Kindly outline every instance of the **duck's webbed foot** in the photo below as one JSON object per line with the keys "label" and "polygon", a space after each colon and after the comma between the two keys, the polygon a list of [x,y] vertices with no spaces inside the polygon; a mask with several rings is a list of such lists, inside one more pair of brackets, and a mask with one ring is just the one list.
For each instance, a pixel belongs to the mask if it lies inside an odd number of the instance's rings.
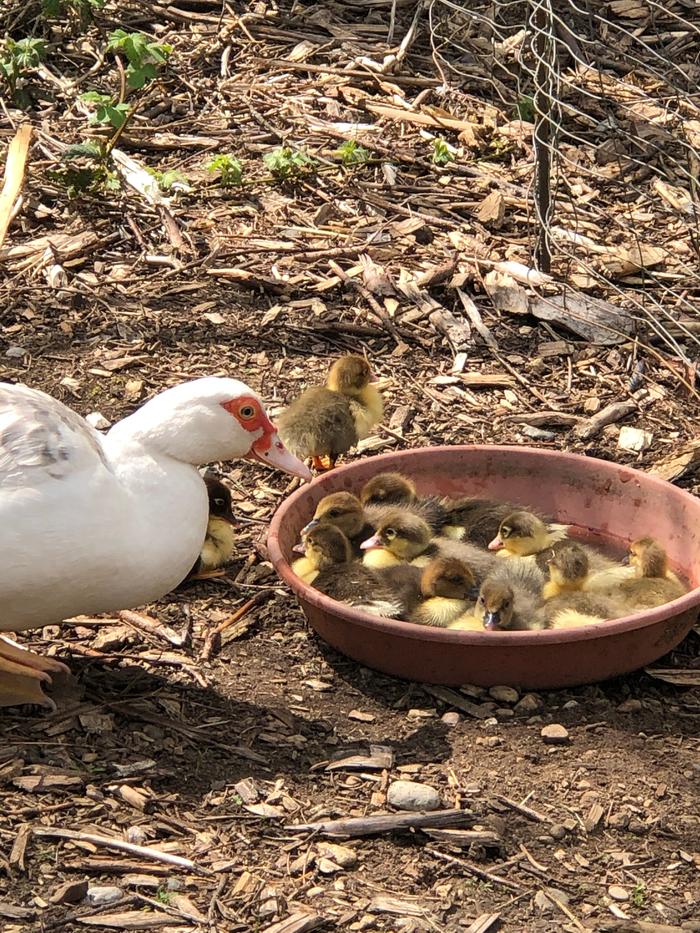
{"label": "duck's webbed foot", "polygon": [[69,668],[61,662],[25,649],[5,637],[0,637],[0,706],[11,706],[29,703],[41,705],[55,710],[55,703],[43,693],[42,685],[51,683],[50,673],[70,673]]}
{"label": "duck's webbed foot", "polygon": [[335,467],[336,461],[335,459],[327,455],[325,456],[314,456],[312,459],[312,465],[317,472],[325,472],[331,470]]}

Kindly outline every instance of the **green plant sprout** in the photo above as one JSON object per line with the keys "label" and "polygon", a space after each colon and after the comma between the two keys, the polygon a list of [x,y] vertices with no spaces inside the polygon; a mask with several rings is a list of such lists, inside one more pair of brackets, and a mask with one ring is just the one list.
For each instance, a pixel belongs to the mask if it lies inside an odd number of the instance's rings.
{"label": "green plant sprout", "polygon": [[276,149],[264,155],[263,159],[270,173],[279,180],[284,180],[294,177],[299,177],[312,171],[315,165],[315,160],[302,151],[287,146]]}
{"label": "green plant sprout", "polygon": [[366,163],[370,158],[370,153],[368,149],[359,144],[354,140],[348,140],[339,147],[336,151],[336,155],[339,156],[343,164],[347,166]]}
{"label": "green plant sprout", "polygon": [[184,174],[176,169],[167,170],[163,172],[157,169],[150,168],[146,170],[156,179],[160,188],[163,192],[190,191],[190,185],[188,180]]}
{"label": "green plant sprout", "polygon": [[446,141],[441,137],[435,137],[432,142],[433,149],[432,156],[432,161],[435,165],[444,166],[455,160],[455,155],[452,149]]}
{"label": "green plant sprout", "polygon": [[111,124],[115,129],[119,129],[124,124],[130,109],[129,104],[122,102],[114,102],[111,96],[95,91],[87,91],[80,96],[83,101],[97,104],[97,108],[88,118],[89,124]]}
{"label": "green plant sprout", "polygon": [[94,17],[95,13],[99,11],[104,7],[106,0],[42,0],[42,13],[46,18],[55,19],[65,15],[71,15],[76,16],[83,27],[89,24]]}
{"label": "green plant sprout", "polygon": [[228,154],[220,154],[209,161],[206,166],[207,170],[213,173],[218,173],[220,177],[219,180],[222,187],[233,187],[241,184],[243,176],[243,167],[241,163],[235,156]]}
{"label": "green plant sprout", "polygon": [[107,46],[107,51],[124,54],[128,63],[125,71],[128,88],[140,89],[156,77],[158,68],[165,64],[172,50],[170,45],[151,41],[148,36],[141,33],[128,33],[122,29],[118,29],[110,34]]}
{"label": "green plant sprout", "polygon": [[8,89],[10,97],[17,106],[25,108],[31,105],[32,99],[28,89],[18,87],[18,80],[26,78],[28,72],[36,68],[41,62],[45,55],[46,46],[44,40],[28,37],[15,41],[9,37],[5,39],[4,50],[0,57],[0,75]]}

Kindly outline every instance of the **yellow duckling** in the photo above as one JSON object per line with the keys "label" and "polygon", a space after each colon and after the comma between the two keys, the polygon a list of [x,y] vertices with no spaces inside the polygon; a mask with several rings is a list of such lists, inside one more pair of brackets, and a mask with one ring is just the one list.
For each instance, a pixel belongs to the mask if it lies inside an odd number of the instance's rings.
{"label": "yellow duckling", "polygon": [[438,557],[429,563],[421,573],[420,586],[422,600],[408,620],[416,623],[444,627],[449,627],[452,622],[466,613],[473,604],[473,597],[476,586],[476,579],[473,572],[467,563],[458,559]]}
{"label": "yellow duckling", "polygon": [[[596,574],[591,576],[588,553],[582,546],[571,540],[557,543],[547,563],[550,577],[543,590],[543,596],[546,601],[543,611],[548,627],[565,628],[587,625],[623,615],[624,610],[613,596],[597,590],[594,584]],[[607,570],[596,576],[613,579],[613,573]]]}
{"label": "yellow duckling", "polygon": [[278,431],[288,449],[301,459],[312,458],[314,467],[319,470],[332,469],[337,459],[369,434],[383,417],[383,398],[373,381],[372,371],[366,359],[358,355],[347,355],[337,360],[331,367],[325,386],[316,386],[308,389],[292,402],[278,418]]}
{"label": "yellow duckling", "polygon": [[567,526],[556,524],[546,524],[537,516],[525,510],[516,510],[501,521],[497,535],[488,543],[488,549],[497,552],[499,556],[508,557],[526,557],[538,554],[552,547],[555,543],[565,538],[567,534]]}
{"label": "yellow duckling", "polygon": [[643,537],[633,542],[629,548],[629,562],[635,573],[634,577],[621,583],[615,594],[616,598],[621,599],[627,613],[655,607],[678,598],[686,593],[687,589],[669,568],[666,551],[658,541],[650,537]]}
{"label": "yellow duckling", "polygon": [[487,552],[473,545],[443,537],[434,537],[427,522],[419,516],[402,509],[387,509],[377,524],[375,533],[361,544],[362,550],[384,549],[401,562],[408,562],[420,567],[426,567],[435,557],[454,558],[465,561],[472,569],[478,579],[482,579],[494,565],[494,558]]}
{"label": "yellow duckling", "polygon": [[223,566],[231,560],[235,545],[235,532],[236,520],[232,511],[232,498],[229,489],[215,477],[208,475],[204,477],[209,501],[209,516],[205,539],[198,559],[186,579],[191,580],[205,579],[221,575]]}

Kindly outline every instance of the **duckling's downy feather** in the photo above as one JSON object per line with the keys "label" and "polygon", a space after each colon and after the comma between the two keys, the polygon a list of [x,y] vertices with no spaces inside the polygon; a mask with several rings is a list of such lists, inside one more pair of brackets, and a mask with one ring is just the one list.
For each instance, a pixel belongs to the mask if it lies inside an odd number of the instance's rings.
{"label": "duckling's downy feather", "polygon": [[277,423],[279,434],[288,449],[301,458],[316,456],[329,456],[334,459],[354,446],[359,439],[349,399],[339,393],[322,386],[308,388],[278,416]]}

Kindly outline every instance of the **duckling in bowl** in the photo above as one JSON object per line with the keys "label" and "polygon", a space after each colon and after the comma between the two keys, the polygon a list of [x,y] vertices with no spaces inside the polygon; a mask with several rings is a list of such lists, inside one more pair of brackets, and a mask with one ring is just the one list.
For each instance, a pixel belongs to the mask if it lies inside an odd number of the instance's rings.
{"label": "duckling in bowl", "polygon": [[338,458],[370,433],[383,417],[383,397],[374,382],[370,365],[364,357],[357,355],[347,355],[339,359],[332,365],[325,385],[312,387],[306,390],[287,407],[278,418],[277,423],[279,434],[288,449],[301,459],[312,458],[313,466],[320,471],[332,469]]}

